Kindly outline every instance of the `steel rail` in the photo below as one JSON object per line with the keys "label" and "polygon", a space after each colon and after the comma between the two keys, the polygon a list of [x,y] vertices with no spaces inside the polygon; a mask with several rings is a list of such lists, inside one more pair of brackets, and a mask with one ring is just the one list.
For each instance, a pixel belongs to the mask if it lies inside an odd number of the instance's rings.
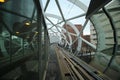
{"label": "steel rail", "polygon": [[82,68],[90,75],[96,80],[104,80],[99,76],[100,75],[95,73],[95,72],[99,73],[99,71],[98,71],[92,67],[88,65],[84,62],[82,61],[78,58],[72,54],[67,53],[67,52],[62,49],[61,49],[63,52],[65,54],[72,60]]}
{"label": "steel rail", "polygon": [[[64,65],[70,65],[66,67],[68,68],[70,69],[68,69],[71,75],[70,75],[72,79],[72,77],[75,78],[75,77],[78,78],[73,80],[103,80],[100,75],[102,74],[99,74],[99,73],[96,69],[90,68],[90,70],[88,66],[86,70],[86,66],[84,69],[84,66],[76,62],[78,61],[74,60],[75,57],[73,57],[70,55],[64,52],[61,48],[57,47],[56,50],[57,48],[56,52],[59,60],[60,58],[62,62],[63,60],[66,64],[65,63]],[[98,72],[98,74],[95,74],[95,72]],[[64,64],[61,64],[60,65],[64,66],[62,65]],[[63,71],[62,69],[61,73]],[[76,76],[73,76],[74,75]]]}
{"label": "steel rail", "polygon": [[84,75],[87,79],[92,80],[96,80],[88,74],[85,70],[78,65],[66,55],[65,55],[68,60],[69,58],[69,60],[76,68],[77,69],[81,72],[80,73]]}

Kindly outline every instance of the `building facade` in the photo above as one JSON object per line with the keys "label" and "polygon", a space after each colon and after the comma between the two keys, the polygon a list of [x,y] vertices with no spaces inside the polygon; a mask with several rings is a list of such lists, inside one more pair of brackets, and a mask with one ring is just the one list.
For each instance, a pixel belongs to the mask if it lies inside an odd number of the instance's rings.
{"label": "building facade", "polygon": [[[77,36],[73,35],[72,34],[76,34],[73,28],[69,25],[65,24],[64,26],[63,24],[63,28],[69,32],[70,33],[73,33],[71,34],[70,34],[73,42],[75,41],[73,40],[77,40],[75,42],[72,46],[72,48],[73,50],[71,51],[75,52],[77,48],[78,44],[78,40],[75,39],[77,39]],[[89,48],[89,47],[86,43],[82,41],[82,45],[80,53],[81,52],[86,52]],[[81,37],[88,41],[89,43],[90,41],[90,35],[83,35],[83,33],[81,33]],[[75,24],[75,26],[79,31],[80,32],[82,28],[82,25],[78,24]],[[67,32],[64,32],[65,35],[68,41],[69,42],[70,42],[69,38],[67,34]]]}

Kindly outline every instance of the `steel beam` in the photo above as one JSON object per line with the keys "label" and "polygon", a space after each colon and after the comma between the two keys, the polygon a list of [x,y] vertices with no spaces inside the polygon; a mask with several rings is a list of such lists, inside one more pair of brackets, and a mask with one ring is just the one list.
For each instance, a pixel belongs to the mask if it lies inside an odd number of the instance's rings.
{"label": "steel beam", "polygon": [[79,0],[67,0],[70,2],[82,9],[84,12],[87,12],[87,8],[88,9],[86,5]]}
{"label": "steel beam", "polygon": [[59,10],[62,17],[63,21],[65,21],[65,19],[62,11],[59,3],[59,0],[55,0]]}
{"label": "steel beam", "polygon": [[8,57],[9,56],[7,51],[5,47],[5,44],[3,43],[5,43],[3,38],[0,36],[0,47],[2,54],[4,57]]}
{"label": "steel beam", "polygon": [[[71,28],[75,31],[76,35],[79,35],[79,31],[74,24],[73,24],[69,22],[65,23],[69,25],[70,25]],[[81,43],[82,43],[80,39],[78,39],[78,44],[77,49],[78,53],[81,49]],[[73,43],[73,41],[71,45],[75,44]]]}
{"label": "steel beam", "polygon": [[94,49],[96,50],[96,46],[84,39],[85,38],[79,37],[81,40],[90,46]]}
{"label": "steel beam", "polygon": [[47,0],[47,2],[45,6],[44,10],[45,12],[49,4],[50,0]]}
{"label": "steel beam", "polygon": [[33,0],[37,10],[37,28],[38,36],[37,40],[38,44],[38,52],[37,50],[38,58],[38,79],[41,80],[42,80],[42,52],[41,54],[42,50],[42,32],[43,20],[44,18],[42,12],[41,4],[39,0]]}
{"label": "steel beam", "polygon": [[73,44],[77,41],[79,37],[82,33],[88,22],[88,20],[86,20],[82,28],[77,36],[78,36],[73,42]]}

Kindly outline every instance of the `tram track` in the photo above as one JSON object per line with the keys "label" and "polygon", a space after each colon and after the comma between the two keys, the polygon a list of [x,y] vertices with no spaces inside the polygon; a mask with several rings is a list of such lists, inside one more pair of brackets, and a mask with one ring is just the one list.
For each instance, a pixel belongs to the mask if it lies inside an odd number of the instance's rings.
{"label": "tram track", "polygon": [[106,80],[102,77],[98,75],[100,74],[96,74],[93,72],[97,70],[91,70],[91,71],[85,68],[82,67],[84,66],[82,66],[75,61],[77,60],[74,60],[72,56],[68,54],[63,51],[62,50],[61,48],[57,47],[56,48],[56,53],[58,61],[59,67],[61,72],[62,78],[62,80]]}

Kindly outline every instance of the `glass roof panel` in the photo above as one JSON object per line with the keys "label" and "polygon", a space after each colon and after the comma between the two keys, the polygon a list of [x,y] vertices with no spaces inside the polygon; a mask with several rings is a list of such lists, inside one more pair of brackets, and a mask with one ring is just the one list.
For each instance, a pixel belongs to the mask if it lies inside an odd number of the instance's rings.
{"label": "glass roof panel", "polygon": [[[59,0],[60,5],[62,9],[63,15],[64,13],[64,17],[67,19],[73,17],[74,17],[83,13],[84,13],[80,8],[70,2],[66,0]],[[76,0],[75,1],[76,3]]]}
{"label": "glass roof panel", "polygon": [[88,7],[90,3],[90,0],[78,0],[80,1],[86,5]]}
{"label": "glass roof panel", "polygon": [[[55,0],[50,0],[50,1],[46,10],[46,14],[47,13],[55,14],[60,16],[60,13],[56,4]],[[45,0],[43,0],[43,1],[44,1]]]}
{"label": "glass roof panel", "polygon": [[[47,20],[46,19],[47,23],[51,24],[51,25],[47,25],[48,29],[53,29],[52,30],[48,30],[50,34],[51,33],[58,32],[62,30],[63,29],[58,27],[57,28],[59,28],[59,30],[57,29],[56,28],[57,27],[53,26],[53,24],[56,25],[57,24],[61,27],[66,23],[64,22],[67,21],[68,21],[72,23],[74,25],[78,24],[83,26],[86,20],[85,18],[85,14],[84,10],[85,12],[84,8],[85,10],[87,5],[87,8],[90,2],[90,0],[85,0],[87,1],[81,0],[72,0],[74,1],[70,0],[58,0],[58,4],[57,4],[55,0],[50,0],[48,4],[47,8],[45,12],[45,16],[50,20]],[[83,32],[85,35],[90,34],[90,26],[89,28],[90,24],[88,22],[85,29]],[[86,6],[81,9],[79,5],[76,3],[78,2],[81,1],[79,4],[84,3],[82,4]],[[63,16],[65,19],[65,21],[62,20],[61,19],[62,19],[62,15],[59,8],[58,9],[58,5],[61,5],[60,6],[61,10],[63,14]],[[42,0],[43,4],[44,9],[46,5],[46,4],[48,1],[49,0]],[[59,21],[57,18],[57,17],[59,18],[60,16],[61,18]],[[78,5],[75,5],[76,4]]]}

